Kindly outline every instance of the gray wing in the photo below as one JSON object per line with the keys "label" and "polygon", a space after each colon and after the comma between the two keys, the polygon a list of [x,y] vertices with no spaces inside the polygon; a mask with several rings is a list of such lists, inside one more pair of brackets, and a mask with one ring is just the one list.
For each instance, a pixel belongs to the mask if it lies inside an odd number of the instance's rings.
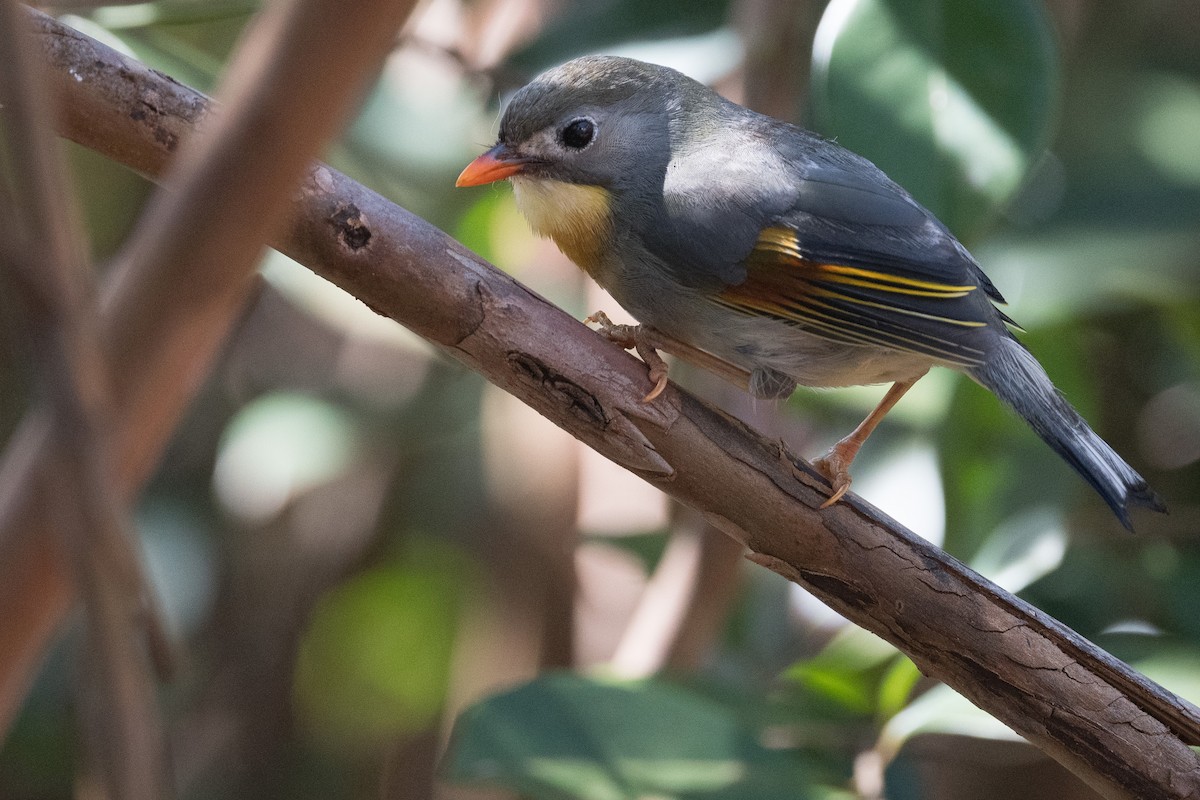
{"label": "gray wing", "polygon": [[976,282],[992,300],[1003,303],[1004,299],[966,249],[950,233],[940,221],[867,159],[796,127],[775,123],[794,135],[778,137],[775,148],[784,162],[800,177],[796,201],[780,220],[797,231],[807,255],[816,260],[894,270],[899,275],[954,284]]}
{"label": "gray wing", "polygon": [[801,254],[815,261],[891,271],[899,276],[957,285],[972,282],[998,303],[1004,300],[970,255],[932,214],[867,160],[805,130],[732,106],[741,113],[735,127],[739,133],[716,140],[735,143],[728,147],[717,145],[675,154],[666,172],[661,205],[639,220],[641,236],[648,249],[675,270],[678,280],[697,288],[739,284],[745,277],[745,262],[764,229],[783,225],[796,231]]}
{"label": "gray wing", "polygon": [[916,353],[966,368],[982,362],[990,330],[1002,329],[1005,318],[991,302],[1003,300],[973,259],[936,218],[868,161],[805,131],[755,115],[744,120],[743,135],[728,138],[737,148],[688,154],[666,175],[662,216],[643,237],[649,249],[673,270],[681,283],[708,291],[712,301],[746,314],[773,318],[837,341],[881,346]]}

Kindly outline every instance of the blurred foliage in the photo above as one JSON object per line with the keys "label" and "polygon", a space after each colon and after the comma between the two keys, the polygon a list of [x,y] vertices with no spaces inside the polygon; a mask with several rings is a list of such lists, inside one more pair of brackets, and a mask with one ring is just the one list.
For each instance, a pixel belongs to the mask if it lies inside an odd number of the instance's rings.
{"label": "blurred foliage", "polygon": [[433,722],[444,704],[463,591],[470,585],[469,565],[453,550],[431,541],[417,542],[398,563],[381,564],[351,578],[326,594],[316,605],[309,627],[300,643],[296,667],[295,684],[297,707],[310,734],[340,750],[363,749],[424,728]]}
{"label": "blurred foliage", "polygon": [[764,747],[738,719],[734,710],[672,685],[651,681],[628,684],[608,683],[571,674],[549,674],[531,684],[491,698],[468,710],[458,725],[447,769],[450,779],[506,786],[525,796],[593,800],[651,797],[727,800],[738,798],[809,798],[803,768],[794,756]]}
{"label": "blurred foliage", "polygon": [[729,0],[662,0],[650,4],[633,0],[568,0],[535,39],[512,56],[511,63],[518,68],[529,71],[538,71],[581,54],[636,42],[645,42],[697,35],[713,31],[729,21]]}
{"label": "blurred foliage", "polygon": [[[635,595],[661,560],[667,535],[657,523],[611,545],[593,535],[574,557],[573,498],[531,488],[517,499],[496,490],[539,470],[496,433],[525,423],[495,413],[481,380],[435,357],[426,346],[277,254],[266,259],[261,290],[143,497],[135,516],[170,619],[191,655],[184,676],[163,691],[182,798],[452,797],[456,781],[504,787],[530,798],[850,797],[878,789],[893,799],[990,797],[980,765],[1003,784],[1032,774],[1003,760],[1008,731],[870,634],[841,625],[772,573],[748,568],[716,640],[698,668],[642,682],[538,671],[562,663],[563,617],[577,653],[612,652]],[[931,376],[890,416],[856,465],[856,485],[900,520],[916,519],[952,553],[1193,701],[1200,701],[1200,553],[1195,535],[1200,505],[1200,169],[1200,23],[1191,0],[1011,0],[830,0],[819,25],[788,45],[814,51],[807,124],[874,159],[967,240],[1027,331],[1022,336],[1065,394],[1169,501],[1170,518],[1137,517],[1138,537],[1125,536],[1098,497],[987,392],[950,374]],[[762,42],[763,0],[504,2],[438,0],[422,10],[353,126],[328,154],[331,163],[426,217],[543,294],[583,316],[577,273],[529,235],[505,188],[454,192],[455,173],[493,139],[498,97],[540,68],[583,52],[611,48],[689,69],[736,97],[745,42]],[[96,9],[69,21],[190,85],[211,92],[256,3],[164,0]],[[0,798],[70,797],[77,749],[71,716],[77,636],[69,633],[48,660],[0,754]],[[143,179],[75,147],[70,152],[98,260],[114,253],[151,190]],[[800,392],[776,414],[812,455],[856,424],[879,391]],[[0,349],[0,424],[11,431],[26,399],[24,352]],[[1038,772],[1040,796],[1083,797],[1069,776]],[[466,706],[438,778],[432,768],[454,718]],[[554,583],[577,568],[580,589]],[[499,62],[478,56],[486,39]],[[566,460],[550,472],[574,476]]]}
{"label": "blurred foliage", "polygon": [[908,659],[898,657],[894,648],[873,634],[859,628],[847,627],[842,630],[817,655],[796,663],[783,674],[804,695],[804,707],[811,709],[827,708],[829,713],[863,719],[887,719],[904,707],[920,675]]}
{"label": "blurred foliage", "polygon": [[821,132],[869,158],[914,195],[964,241],[970,241],[1011,198],[1048,141],[1058,89],[1056,50],[1046,14],[1038,0],[926,2],[894,0],[831,0],[814,42],[813,119]]}

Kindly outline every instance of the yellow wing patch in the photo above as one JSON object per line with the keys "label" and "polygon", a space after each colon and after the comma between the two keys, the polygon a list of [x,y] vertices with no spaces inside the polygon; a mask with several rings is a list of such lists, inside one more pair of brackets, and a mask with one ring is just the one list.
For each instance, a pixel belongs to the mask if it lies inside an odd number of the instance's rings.
{"label": "yellow wing patch", "polygon": [[983,352],[964,343],[951,331],[985,327],[987,322],[954,315],[956,301],[967,297],[979,287],[911,278],[856,266],[821,263],[807,259],[802,254],[794,230],[774,226],[763,231],[746,262],[747,280],[728,288],[715,298],[718,303],[745,313],[766,315],[805,327],[822,336],[850,343],[882,346],[926,355],[965,366],[981,363]]}
{"label": "yellow wing patch", "polygon": [[[954,285],[908,278],[851,266],[831,264],[815,264],[825,275],[839,283],[910,295],[950,299],[964,296],[979,287],[973,285]],[[805,259],[801,254],[796,233],[788,228],[770,227],[762,231],[756,244],[755,251],[777,253],[807,264],[814,264]]]}

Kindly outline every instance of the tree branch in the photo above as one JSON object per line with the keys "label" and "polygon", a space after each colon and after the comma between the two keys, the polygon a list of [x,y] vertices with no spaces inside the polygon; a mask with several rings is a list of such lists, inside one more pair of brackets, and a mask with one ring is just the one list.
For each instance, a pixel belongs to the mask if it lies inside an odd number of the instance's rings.
{"label": "tree branch", "polygon": [[[1197,710],[1041,612],[997,587],[855,497],[821,512],[825,483],[779,446],[673,386],[650,406],[638,402],[648,389],[645,367],[423,221],[322,165],[311,174],[295,207],[294,228],[274,242],[279,249],[436,344],[441,350],[509,391],[604,455],[694,508],[753,552],[753,560],[799,583],[852,620],[900,647],[928,674],[944,681],[1057,759],[1108,798],[1200,797],[1200,764],[1186,743],[1200,743]],[[203,102],[195,93],[47,20],[44,39],[59,73],[56,84],[71,112],[62,120],[61,133],[146,172],[157,173],[170,155],[154,131],[185,133]],[[146,119],[143,96],[157,97],[155,118]]]}

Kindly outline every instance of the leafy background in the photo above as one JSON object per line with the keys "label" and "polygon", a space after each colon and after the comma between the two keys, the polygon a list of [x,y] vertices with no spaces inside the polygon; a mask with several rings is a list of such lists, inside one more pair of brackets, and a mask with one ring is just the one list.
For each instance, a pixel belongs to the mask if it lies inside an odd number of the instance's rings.
{"label": "leafy background", "polygon": [[[1091,797],[1071,776],[876,639],[845,624],[798,589],[742,560],[700,523],[491,388],[280,255],[264,258],[261,289],[136,510],[144,547],[173,627],[190,654],[182,677],[163,691],[181,797],[850,798]],[[1023,336],[1065,393],[1169,501],[1169,518],[1137,517],[1138,536],[1127,536],[1080,480],[986,392],[955,375],[930,375],[890,417],[856,465],[856,490],[911,527],[1184,696],[1200,702],[1200,466],[1200,50],[1200,21],[1190,0],[968,0],[777,2],[770,0],[433,0],[421,8],[351,130],[328,153],[329,162],[431,220],[577,315],[613,307],[549,246],[530,237],[505,188],[454,191],[455,173],[493,138],[499,99],[544,66],[597,49],[672,64],[765,111],[802,122],[874,159],[944,219],[976,253],[1028,332]],[[256,3],[164,1],[75,12],[66,20],[191,85],[209,91]],[[20,799],[73,795],[78,634],[70,630],[50,655],[0,756],[0,797]],[[784,405],[758,406],[705,376],[679,370],[683,382],[813,456],[854,425],[879,397],[879,388],[798,394]],[[98,259],[114,252],[149,189],[139,177],[76,147],[70,151]],[[0,349],[0,430],[11,431],[26,404],[27,366]],[[659,659],[654,631],[681,596],[694,625]],[[671,595],[671,580],[699,563],[697,592]]]}

